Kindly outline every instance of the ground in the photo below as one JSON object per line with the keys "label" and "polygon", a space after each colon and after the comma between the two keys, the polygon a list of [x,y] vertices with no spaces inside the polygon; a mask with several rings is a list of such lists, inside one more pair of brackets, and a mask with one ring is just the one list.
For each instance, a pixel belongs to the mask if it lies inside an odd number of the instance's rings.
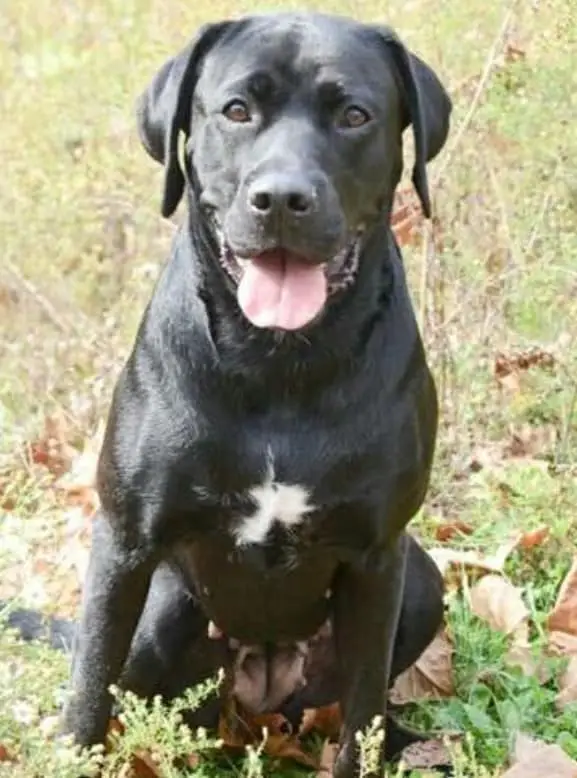
{"label": "ground", "polygon": [[[408,2],[325,0],[323,8],[394,25],[410,46],[438,70],[456,103],[448,148],[431,166],[436,218],[433,233],[412,214],[413,232],[399,224],[413,299],[439,389],[442,417],[432,487],[412,529],[436,556],[465,550],[482,556],[481,565],[452,563],[447,573],[447,642],[439,649],[452,659],[452,667],[413,673],[408,718],[430,729],[467,735],[454,749],[455,775],[469,778],[503,776],[515,757],[513,743],[519,732],[547,743],[558,743],[570,758],[577,758],[577,712],[563,659],[549,657],[553,634],[565,635],[563,654],[577,655],[570,627],[548,619],[577,551],[577,293],[577,68],[577,8],[573,0],[498,1],[412,0]],[[133,115],[134,99],[163,60],[177,50],[201,22],[254,9],[254,3],[139,0],[4,0],[0,14],[0,99],[2,103],[0,205],[3,262],[0,275],[0,596],[70,614],[75,611],[92,503],[77,472],[74,490],[54,484],[83,448],[90,463],[112,387],[175,227],[159,215],[161,171],[139,147]],[[70,754],[46,734],[46,717],[56,709],[56,692],[67,673],[65,660],[41,645],[23,645],[0,633],[0,777],[74,776]],[[160,709],[147,714],[133,701],[124,740],[108,776],[128,776],[127,754],[145,747],[156,748],[165,765],[140,775],[218,775],[214,756],[196,766],[174,768],[170,757],[202,750],[196,734],[192,740]],[[246,758],[227,763],[230,774],[293,776],[299,771],[290,761],[262,760],[254,750]],[[511,642],[521,651],[523,670],[510,660]],[[412,200],[408,185],[402,190],[410,212]],[[511,608],[521,616],[508,623]]]}

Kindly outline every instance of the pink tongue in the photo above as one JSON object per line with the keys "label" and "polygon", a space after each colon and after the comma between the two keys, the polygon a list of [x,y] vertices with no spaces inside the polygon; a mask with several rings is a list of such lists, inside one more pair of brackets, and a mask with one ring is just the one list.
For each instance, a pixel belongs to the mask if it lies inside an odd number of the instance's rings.
{"label": "pink tongue", "polygon": [[327,294],[326,280],[323,268],[319,265],[312,265],[288,253],[281,255],[277,252],[271,252],[253,259],[247,263],[238,290],[238,302],[245,315],[255,326],[263,328],[278,328],[286,330],[296,330],[302,328],[317,316],[324,306]]}

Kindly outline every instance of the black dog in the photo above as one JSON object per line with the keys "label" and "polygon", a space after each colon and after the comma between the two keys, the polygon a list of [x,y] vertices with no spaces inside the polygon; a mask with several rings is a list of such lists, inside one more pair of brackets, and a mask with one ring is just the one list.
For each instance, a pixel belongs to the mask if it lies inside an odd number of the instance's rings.
{"label": "black dog", "polygon": [[[149,699],[158,695],[169,701],[211,677],[215,677],[219,669],[226,668],[229,682],[223,691],[232,694],[244,709],[250,712],[275,711],[283,714],[296,732],[307,708],[316,708],[338,702],[342,679],[329,624],[309,642],[295,645],[242,646],[222,635],[214,635],[204,613],[184,585],[178,571],[162,563],[153,576],[151,588],[119,685]],[[408,537],[407,573],[400,616],[396,634],[390,678],[390,684],[418,659],[438,630],[443,617],[443,584],[438,568],[414,540]],[[17,630],[23,640],[44,640],[57,650],[69,652],[74,642],[75,623],[63,619],[45,618],[36,611],[10,608],[7,603],[0,602],[0,609],[7,608],[6,625]],[[405,747],[427,737],[402,726],[387,711],[387,732],[386,751],[388,760],[397,757]],[[200,726],[216,728],[227,696],[211,697],[196,710],[184,712],[185,723],[194,728]]]}
{"label": "black dog", "polygon": [[[223,634],[248,646],[306,642],[329,618],[340,672],[339,695],[345,718],[335,776],[353,776],[360,768],[355,733],[383,714],[406,580],[407,537],[403,530],[421,505],[427,489],[436,436],[437,400],[408,295],[401,259],[389,226],[394,192],[402,171],[402,131],[412,123],[416,158],[413,177],[426,216],[431,215],[425,164],[440,151],[448,132],[451,102],[434,73],[389,30],[321,14],[272,14],[208,25],[185,50],[163,66],[139,103],[139,131],[147,151],[166,168],[162,214],[170,216],[186,191],[188,213],[137,334],[136,344],[116,387],[99,467],[100,512],[94,534],[73,665],[72,695],[65,714],[66,726],[83,745],[103,740],[110,710],[109,684],[130,673],[125,664],[157,567],[164,561]],[[199,629],[181,604],[168,599],[155,617],[165,633],[159,667],[178,668],[185,640]],[[187,145],[179,156],[179,134],[184,133]]]}

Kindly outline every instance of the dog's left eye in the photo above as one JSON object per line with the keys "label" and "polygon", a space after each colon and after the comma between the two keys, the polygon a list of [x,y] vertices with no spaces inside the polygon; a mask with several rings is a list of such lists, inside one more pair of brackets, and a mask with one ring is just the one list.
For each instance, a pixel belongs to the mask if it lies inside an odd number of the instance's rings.
{"label": "dog's left eye", "polygon": [[340,125],[345,128],[358,128],[369,122],[371,118],[367,111],[357,106],[353,105],[348,107],[341,116]]}
{"label": "dog's left eye", "polygon": [[241,123],[249,122],[251,118],[250,112],[248,106],[242,100],[233,100],[224,107],[223,112],[224,116],[231,121]]}

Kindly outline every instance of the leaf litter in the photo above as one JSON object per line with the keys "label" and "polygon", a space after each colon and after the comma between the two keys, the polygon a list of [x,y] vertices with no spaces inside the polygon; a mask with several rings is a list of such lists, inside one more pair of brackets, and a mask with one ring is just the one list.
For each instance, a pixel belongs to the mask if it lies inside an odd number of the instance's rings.
{"label": "leaf litter", "polygon": [[[8,513],[0,529],[3,541],[6,529],[13,526],[10,544],[17,552],[20,578],[27,578],[28,598],[35,602],[58,602],[60,615],[75,615],[87,563],[92,518],[99,506],[95,485],[96,466],[104,431],[103,423],[79,446],[64,413],[47,417],[43,433],[28,448],[29,466],[46,470],[49,475],[48,486],[57,505],[64,509],[63,538],[52,549],[43,542],[42,548],[34,550],[21,532],[17,515]],[[453,519],[438,523],[434,534],[439,545],[428,551],[442,573],[449,591],[464,586],[472,612],[495,629],[510,637],[509,661],[528,674],[540,673],[529,643],[529,613],[519,590],[503,576],[504,565],[515,550],[529,551],[547,542],[551,531],[547,525],[515,533],[492,554],[452,548],[450,542],[472,535],[474,528],[465,521]],[[336,705],[306,712],[299,732],[292,732],[286,720],[277,714],[255,717],[236,711],[243,723],[241,728],[227,729],[227,718],[220,718],[219,735],[227,748],[237,751],[258,743],[269,757],[297,762],[327,777],[331,771],[341,722],[340,707]],[[389,697],[395,705],[454,696],[453,660],[454,648],[447,630],[443,628],[419,660],[398,679]],[[559,708],[577,701],[577,555],[548,620],[549,654],[568,657],[568,663],[560,680]],[[541,774],[574,776],[575,763],[559,748],[532,741],[519,737],[512,767],[503,775],[507,778],[532,778],[539,763]],[[539,457],[556,438],[549,428],[511,429],[508,442],[471,469],[497,468],[503,459]],[[427,768],[449,763],[447,749],[440,738],[415,745],[404,754],[404,762],[410,769]],[[124,767],[126,776],[150,777],[159,775],[153,759],[145,752],[135,755],[133,763]],[[553,361],[546,356],[532,357],[529,366],[552,367]],[[313,732],[324,740],[323,750],[313,749],[307,739]],[[22,581],[13,580],[13,590],[22,595]],[[6,595],[6,576],[0,586],[0,598]],[[0,759],[10,758],[0,745]],[[528,369],[521,359],[515,370]],[[44,580],[44,596],[38,596]]]}

